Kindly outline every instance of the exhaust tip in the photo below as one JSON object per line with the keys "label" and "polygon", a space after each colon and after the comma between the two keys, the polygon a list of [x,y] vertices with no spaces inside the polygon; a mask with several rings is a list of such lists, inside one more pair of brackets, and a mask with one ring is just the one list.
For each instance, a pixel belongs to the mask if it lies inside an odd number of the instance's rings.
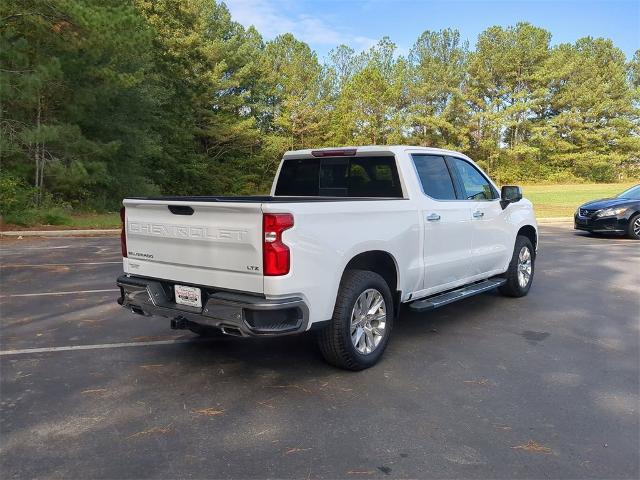
{"label": "exhaust tip", "polygon": [[241,337],[243,336],[242,333],[239,328],[230,326],[222,326],[221,329],[222,333],[226,335]]}

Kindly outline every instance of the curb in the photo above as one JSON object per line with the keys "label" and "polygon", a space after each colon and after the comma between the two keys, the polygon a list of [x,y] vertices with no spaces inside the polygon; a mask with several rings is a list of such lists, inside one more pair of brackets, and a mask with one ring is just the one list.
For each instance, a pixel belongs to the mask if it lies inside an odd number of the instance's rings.
{"label": "curb", "polygon": [[119,229],[86,229],[84,230],[64,230],[22,231],[8,231],[0,232],[0,237],[36,237],[34,236],[43,237],[61,237],[84,236],[103,236],[118,235],[121,230]]}

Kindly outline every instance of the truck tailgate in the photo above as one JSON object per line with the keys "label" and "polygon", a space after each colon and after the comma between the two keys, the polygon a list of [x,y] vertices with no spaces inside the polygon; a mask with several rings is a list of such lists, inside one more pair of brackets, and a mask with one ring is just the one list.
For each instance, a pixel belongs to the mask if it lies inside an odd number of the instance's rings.
{"label": "truck tailgate", "polygon": [[174,201],[124,199],[125,209],[126,239],[128,256],[124,260],[125,272],[133,275],[164,279],[177,282],[259,293],[263,293],[262,258],[262,204],[253,202],[239,203]]}

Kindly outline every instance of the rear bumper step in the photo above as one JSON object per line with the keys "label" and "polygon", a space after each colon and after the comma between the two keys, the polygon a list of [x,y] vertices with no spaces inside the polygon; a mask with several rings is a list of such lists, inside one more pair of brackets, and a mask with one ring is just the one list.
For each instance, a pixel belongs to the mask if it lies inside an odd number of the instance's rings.
{"label": "rear bumper step", "polygon": [[223,332],[236,336],[275,336],[301,332],[307,329],[309,317],[308,307],[301,298],[294,297],[271,300],[252,295],[226,292],[207,293],[206,287],[201,287],[203,292],[203,307],[199,308],[179,305],[173,301],[172,283],[124,275],[116,280],[122,294],[117,302],[134,313],[149,316],[158,316],[174,319],[183,319],[193,323],[220,328]]}
{"label": "rear bumper step", "polygon": [[412,310],[420,312],[434,309],[454,302],[498,287],[506,283],[506,279],[498,278],[492,278],[453,290],[428,297],[424,299],[414,301],[409,306]]}

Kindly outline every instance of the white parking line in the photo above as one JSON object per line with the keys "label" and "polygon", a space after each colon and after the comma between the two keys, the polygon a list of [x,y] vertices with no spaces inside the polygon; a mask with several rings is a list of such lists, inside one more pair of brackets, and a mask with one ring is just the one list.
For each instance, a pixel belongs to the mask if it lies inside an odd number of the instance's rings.
{"label": "white parking line", "polygon": [[[27,247],[16,249],[4,249],[0,248],[0,256],[16,255],[27,254],[34,250],[68,249],[72,245],[65,245],[67,246],[44,247]],[[120,251],[120,247],[111,245],[95,245],[90,244],[86,245],[78,245],[74,246],[74,250],[81,249],[98,249],[98,254],[108,251],[112,250],[116,253]]]}
{"label": "white parking line", "polygon": [[26,247],[19,249],[22,250],[43,250],[60,249],[64,249],[69,248],[72,246],[70,245],[65,245],[61,246],[57,246],[37,247]]}
{"label": "white parking line", "polygon": [[4,350],[0,351],[0,356],[41,353],[64,351],[86,350],[101,349],[105,349],[146,346],[161,345],[166,345],[197,342],[201,339],[195,338],[193,339],[184,339],[164,340],[141,342],[118,343],[86,345],[79,345],[55,347],[33,348],[10,350]]}
{"label": "white parking line", "polygon": [[51,296],[65,295],[78,294],[95,293],[114,292],[119,292],[119,289],[99,289],[97,290],[85,290],[75,291],[53,292],[34,293],[20,294],[16,294],[0,295],[0,298],[19,297]]}
{"label": "white parking line", "polygon": [[117,264],[123,264],[121,260],[119,261],[90,262],[64,263],[38,264],[16,264],[0,265],[3,268],[16,268],[27,267],[31,268],[40,267],[49,267],[68,266],[91,265]]}

